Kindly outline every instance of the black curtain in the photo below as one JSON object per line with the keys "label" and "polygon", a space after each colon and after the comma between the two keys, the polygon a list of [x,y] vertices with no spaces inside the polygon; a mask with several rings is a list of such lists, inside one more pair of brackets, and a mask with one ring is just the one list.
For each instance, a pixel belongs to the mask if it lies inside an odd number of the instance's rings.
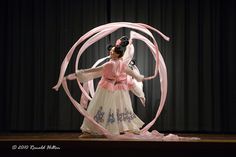
{"label": "black curtain", "polygon": [[[157,129],[164,132],[199,132],[222,133],[236,133],[236,112],[235,66],[235,54],[236,2],[231,0],[109,0],[16,0],[1,0],[0,5],[0,23],[1,80],[0,132],[23,131],[79,131],[83,118],[71,103],[61,87],[58,93],[51,89],[56,83],[58,78],[61,64],[66,54],[78,38],[94,27],[111,22],[124,21],[145,23],[157,28],[171,38],[170,42],[166,42],[154,33],[167,66],[168,74],[168,93],[166,104],[160,117],[152,129]],[[144,82],[144,90],[146,95],[147,103],[145,109],[138,100],[131,94],[134,109],[138,116],[147,124],[154,116],[160,100],[160,91],[159,78],[152,81]],[[129,29],[122,29],[96,43],[83,54],[81,59],[80,68],[90,68],[96,60],[106,55],[105,45],[123,35],[129,35]],[[153,73],[153,60],[146,45],[139,41],[135,41],[135,60],[142,73],[147,76]],[[71,81],[69,85],[73,95],[78,101],[81,94],[75,82]],[[67,70],[67,74],[74,72],[75,54]]]}

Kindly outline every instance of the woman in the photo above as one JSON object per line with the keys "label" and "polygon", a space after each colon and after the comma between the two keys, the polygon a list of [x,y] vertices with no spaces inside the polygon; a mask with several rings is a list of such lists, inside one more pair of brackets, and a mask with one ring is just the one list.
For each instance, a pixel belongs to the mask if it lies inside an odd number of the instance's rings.
{"label": "woman", "polygon": [[[122,57],[124,54],[126,47],[129,43],[129,39],[125,36],[119,38],[114,46],[110,45],[108,48],[110,55],[110,59],[111,60],[99,67],[95,68],[81,70],[75,74],[79,80],[83,82],[83,76],[85,76],[91,72],[96,72],[101,73],[102,78],[99,83],[94,96],[90,102],[87,111],[94,119],[98,123],[107,129],[111,133],[116,135],[121,134],[126,132],[130,132],[138,134],[140,130],[144,123],[137,117],[133,111],[130,97],[129,92],[130,87],[127,80],[127,75],[130,75],[138,81],[143,81],[144,76],[137,73],[131,70],[131,68],[124,63]],[[84,119],[81,129],[84,134],[83,137],[87,135],[101,135],[103,134],[97,131],[91,123],[89,123],[87,119]]]}

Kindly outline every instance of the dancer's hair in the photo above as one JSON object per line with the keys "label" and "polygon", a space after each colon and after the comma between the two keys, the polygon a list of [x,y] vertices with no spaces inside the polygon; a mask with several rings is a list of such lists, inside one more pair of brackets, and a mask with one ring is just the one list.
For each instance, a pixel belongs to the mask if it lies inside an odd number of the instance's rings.
{"label": "dancer's hair", "polygon": [[114,50],[118,55],[119,53],[119,57],[117,58],[121,58],[123,56],[126,49],[126,47],[129,43],[129,38],[127,36],[123,36],[117,40],[115,45],[111,45],[111,44],[107,46],[107,50],[109,51],[114,47],[115,47]]}

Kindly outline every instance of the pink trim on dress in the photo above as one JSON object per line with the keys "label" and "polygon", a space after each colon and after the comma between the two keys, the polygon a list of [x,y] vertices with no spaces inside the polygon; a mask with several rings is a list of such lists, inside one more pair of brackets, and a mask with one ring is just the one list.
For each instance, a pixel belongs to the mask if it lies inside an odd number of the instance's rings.
{"label": "pink trim on dress", "polygon": [[99,83],[99,87],[104,88],[111,91],[118,90],[129,90],[129,88],[126,80],[124,81],[122,81],[110,80],[103,77]]}
{"label": "pink trim on dress", "polygon": [[103,73],[102,78],[99,83],[99,87],[101,87],[112,91],[117,90],[129,90],[128,84],[127,81],[127,75],[125,72],[126,64],[123,63],[122,59],[118,59],[120,60],[111,60],[107,63],[104,65],[103,69]]}

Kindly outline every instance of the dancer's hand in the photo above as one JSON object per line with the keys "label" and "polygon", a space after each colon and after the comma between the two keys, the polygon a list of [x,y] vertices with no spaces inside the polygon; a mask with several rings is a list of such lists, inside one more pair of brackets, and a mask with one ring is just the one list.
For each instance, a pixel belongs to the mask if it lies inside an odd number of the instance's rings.
{"label": "dancer's hand", "polygon": [[57,92],[59,88],[59,87],[60,86],[55,85],[52,89],[56,90]]}
{"label": "dancer's hand", "polygon": [[140,97],[140,99],[142,103],[142,104],[145,108],[145,99],[146,101],[145,97]]}

